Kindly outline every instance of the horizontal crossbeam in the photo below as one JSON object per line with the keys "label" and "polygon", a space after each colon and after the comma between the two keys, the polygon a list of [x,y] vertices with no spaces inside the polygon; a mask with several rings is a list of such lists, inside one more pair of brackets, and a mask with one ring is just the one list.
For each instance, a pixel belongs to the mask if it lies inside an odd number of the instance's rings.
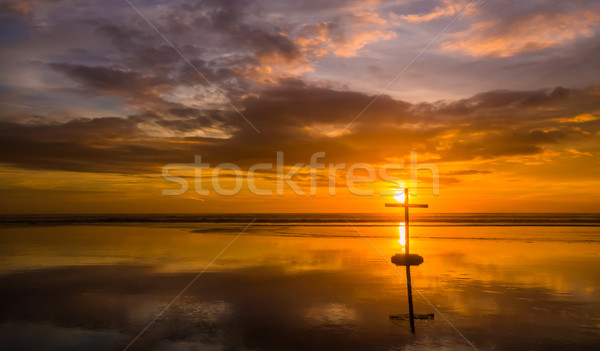
{"label": "horizontal crossbeam", "polygon": [[386,202],[385,207],[400,207],[419,208],[428,208],[428,204],[407,204],[409,205],[402,203],[387,203]]}

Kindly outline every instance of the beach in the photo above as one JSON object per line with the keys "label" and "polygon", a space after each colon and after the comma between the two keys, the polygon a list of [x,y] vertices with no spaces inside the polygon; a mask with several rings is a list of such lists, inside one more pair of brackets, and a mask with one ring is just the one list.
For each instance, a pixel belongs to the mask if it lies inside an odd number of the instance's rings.
{"label": "beach", "polygon": [[600,0],[484,1],[463,0],[343,1],[139,1],[6,1],[0,2],[0,105],[0,351],[131,350],[317,351],[392,350],[559,351],[600,350]]}
{"label": "beach", "polygon": [[407,321],[389,319],[390,314],[407,314],[407,294],[403,268],[390,264],[390,257],[401,251],[402,218],[394,215],[246,215],[194,216],[3,216],[0,231],[0,350],[48,349],[130,350],[433,350],[593,350],[600,342],[600,215],[485,215],[481,214],[416,216],[411,231],[411,252],[424,256],[424,264],[411,268],[415,314],[434,314],[434,320],[416,320],[416,334],[412,335]]}

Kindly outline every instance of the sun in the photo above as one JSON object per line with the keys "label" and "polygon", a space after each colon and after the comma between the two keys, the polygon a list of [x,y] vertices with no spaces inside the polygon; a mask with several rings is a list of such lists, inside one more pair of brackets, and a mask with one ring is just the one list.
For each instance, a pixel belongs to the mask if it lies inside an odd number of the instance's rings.
{"label": "sun", "polygon": [[[404,190],[400,189],[401,190],[396,190],[394,191],[395,195],[393,195],[393,197],[396,201],[400,203],[404,203],[405,201],[405,195]],[[410,195],[409,196],[410,198]]]}

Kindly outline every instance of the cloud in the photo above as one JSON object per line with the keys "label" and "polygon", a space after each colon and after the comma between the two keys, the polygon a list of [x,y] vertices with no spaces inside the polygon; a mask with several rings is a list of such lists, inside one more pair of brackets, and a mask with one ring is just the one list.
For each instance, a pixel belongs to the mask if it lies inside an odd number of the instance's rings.
{"label": "cloud", "polygon": [[308,55],[314,57],[321,57],[330,54],[341,57],[351,57],[356,56],[361,49],[367,45],[378,41],[391,39],[396,37],[396,33],[390,30],[387,25],[387,21],[379,16],[376,12],[370,11],[365,9],[361,9],[342,15],[334,21],[324,21],[313,24],[304,24],[298,31],[293,34],[296,44]]}
{"label": "cloud", "polygon": [[116,66],[111,67],[75,65],[60,63],[51,63],[50,66],[55,70],[62,72],[74,80],[81,83],[86,87],[92,88],[97,91],[101,91],[120,94],[128,96],[139,94],[145,95],[147,94],[153,97],[159,97],[165,89],[170,86],[169,82],[156,77],[149,76],[123,68]]}
{"label": "cloud", "polygon": [[600,119],[600,111],[594,111],[594,113],[587,113],[570,117],[559,118],[555,120],[561,123],[575,123],[588,122],[595,121],[599,119]]}
{"label": "cloud", "polygon": [[[409,150],[418,150],[439,161],[485,159],[543,154],[550,148],[589,151],[578,144],[598,134],[598,99],[598,89],[518,89],[494,90],[451,101],[412,103],[385,94],[346,132],[345,127],[374,98],[373,91],[364,87],[365,79],[354,72],[355,64],[381,67],[381,79],[389,80],[382,52],[368,53],[369,46],[407,33],[389,24],[387,5],[362,2],[275,4],[271,7],[252,2],[184,2],[167,6],[144,2],[135,4],[201,73],[202,77],[127,4],[118,11],[96,3],[73,3],[66,1],[43,6],[32,2],[28,13],[4,6],[2,15],[18,20],[11,33],[24,32],[28,39],[23,43],[12,40],[0,70],[12,78],[2,87],[2,101],[12,103],[2,114],[0,162],[25,168],[105,172],[142,173],[172,162],[191,162],[194,155],[204,155],[213,162],[234,162],[243,164],[274,159],[275,151],[285,151],[287,162],[304,162],[313,151],[326,151],[333,161],[350,162],[369,160],[375,162],[404,158]],[[543,6],[531,9],[522,4],[504,12],[498,4],[469,12],[459,32],[466,30],[464,40],[486,41],[483,35],[507,39],[504,52],[515,54],[521,51],[520,40],[536,34],[543,45],[549,37],[562,46],[570,36],[587,38],[596,12],[579,8]],[[462,3],[449,1],[422,10],[406,11],[405,23],[420,22],[430,30],[439,30],[436,19],[453,15]],[[475,69],[478,82],[490,72],[502,76],[508,68],[490,65],[478,66],[456,59],[451,66],[462,67],[459,73]],[[412,55],[400,39],[383,47],[396,66],[399,54]],[[447,58],[432,55],[421,63],[426,72],[435,65],[432,76],[440,76]],[[229,107],[224,95],[262,132],[258,135]],[[522,67],[539,67],[538,61],[524,62],[516,58],[507,63]],[[427,86],[435,85],[441,77],[425,76]],[[356,79],[355,89],[335,79]],[[412,67],[407,78],[425,73]],[[451,88],[468,86],[455,78]],[[459,44],[452,35],[444,45]],[[598,51],[584,51],[592,59]],[[96,113],[78,113],[92,107]],[[553,26],[563,26],[558,36]],[[478,24],[483,33],[472,32]],[[338,69],[343,75],[327,74]],[[529,33],[535,25],[542,30]],[[490,13],[499,13],[495,22]],[[553,67],[567,65],[562,60]],[[315,69],[313,77],[304,76]]]}
{"label": "cloud", "polygon": [[540,12],[531,12],[524,15],[518,15],[513,19],[506,20],[506,18],[478,21],[472,24],[465,30],[446,35],[442,48],[451,51],[458,51],[472,56],[507,57],[517,55],[521,53],[538,51],[567,44],[582,38],[589,38],[594,36],[600,19],[600,12],[578,9],[567,12],[556,11]]}
{"label": "cloud", "polygon": [[3,6],[7,7],[13,10],[22,14],[27,14],[31,13],[31,8],[28,3],[24,2],[11,2],[3,4]]}
{"label": "cloud", "polygon": [[511,130],[506,130],[500,132],[490,131],[473,136],[471,140],[457,140],[449,149],[442,151],[442,159],[447,160],[470,160],[476,158],[480,158],[487,159],[501,156],[528,155],[542,153],[545,145],[552,144],[557,144],[562,140],[567,139],[567,134],[560,131],[545,131],[535,130],[531,131]]}
{"label": "cloud", "polygon": [[595,3],[585,0],[579,0],[568,3],[550,0],[532,3],[485,2],[481,3],[462,0],[443,0],[437,6],[424,10],[418,8],[429,5],[428,1],[417,3],[418,7],[405,9],[414,14],[400,14],[392,11],[391,15],[396,21],[400,19],[410,23],[422,23],[456,15],[463,9],[459,23],[450,28],[451,32],[445,35],[441,48],[448,51],[460,52],[476,57],[509,57],[528,52],[533,52],[565,45],[583,39],[594,37],[599,26],[600,10]]}
{"label": "cloud", "polygon": [[564,150],[572,154],[576,157],[586,156],[591,157],[593,156],[593,154],[589,152],[582,152],[576,149],[566,149]]}
{"label": "cloud", "polygon": [[600,127],[599,121],[586,119],[563,124],[557,117],[577,116],[595,111],[600,107],[596,88],[581,90],[560,88],[534,91],[496,91],[479,94],[467,99],[451,102],[412,104],[384,96],[365,113],[349,131],[342,133],[344,126],[374,97],[363,93],[313,86],[297,80],[284,80],[242,100],[242,112],[262,131],[259,135],[245,127],[237,115],[229,112],[191,108],[174,104],[160,114],[147,113],[121,118],[111,117],[74,120],[62,123],[33,122],[28,124],[3,122],[0,134],[1,149],[0,162],[24,168],[116,173],[142,173],[155,170],[168,163],[190,163],[196,154],[212,164],[233,162],[245,167],[257,162],[273,162],[277,151],[284,151],[286,163],[305,162],[314,151],[325,151],[330,162],[370,162],[375,164],[403,158],[413,149],[439,162],[509,157],[542,154],[551,149],[580,149],[577,143],[593,139]]}
{"label": "cloud", "polygon": [[440,6],[437,6],[429,12],[421,14],[414,14],[395,16],[400,18],[406,21],[415,23],[426,22],[449,16],[455,15],[458,13],[464,8],[463,15],[466,15],[469,11],[465,6],[471,6],[471,1],[461,0],[442,0]]}

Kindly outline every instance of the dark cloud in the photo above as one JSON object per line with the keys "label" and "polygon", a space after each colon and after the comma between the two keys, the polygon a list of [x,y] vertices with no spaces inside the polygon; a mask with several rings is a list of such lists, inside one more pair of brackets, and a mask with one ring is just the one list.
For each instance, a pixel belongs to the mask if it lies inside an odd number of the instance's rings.
{"label": "dark cloud", "polygon": [[[445,84],[443,77],[451,77],[455,89],[467,71],[481,84],[494,84],[494,89],[462,99],[414,104],[383,94],[345,133],[344,128],[376,97],[362,84],[345,86],[335,81],[340,77],[351,80],[361,76],[350,71],[335,71],[346,65],[351,70],[356,67],[354,62],[333,60],[335,50],[342,48],[347,55],[387,33],[392,19],[383,11],[389,8],[400,13],[427,13],[441,2],[370,7],[355,1],[278,3],[242,1],[179,2],[157,9],[157,3],[137,2],[133,3],[189,61],[192,66],[125,2],[114,8],[101,4],[64,1],[43,6],[2,4],[0,12],[10,28],[1,38],[27,37],[25,44],[11,41],[1,67],[4,73],[26,61],[37,70],[24,78],[11,74],[12,81],[0,87],[1,102],[19,102],[3,113],[0,162],[26,168],[105,172],[144,172],[170,162],[191,162],[196,154],[205,156],[211,163],[273,161],[276,151],[285,151],[287,162],[305,162],[312,152],[325,151],[333,162],[379,161],[402,158],[411,150],[429,153],[440,161],[482,159],[516,155],[532,155],[594,137],[600,126],[593,120],[564,123],[559,120],[599,110],[598,88],[498,89],[497,76],[515,77],[544,63],[547,72],[577,80],[581,75],[570,74],[580,65],[571,58],[581,56],[590,77],[599,69],[596,58],[600,47],[583,39],[572,43],[574,51],[541,59],[541,54],[483,61],[463,61],[455,56],[427,55],[414,66],[424,65],[427,73],[409,71],[430,85]],[[489,3],[454,29],[460,31],[479,21],[515,15],[506,31],[535,14],[576,13],[590,2],[578,2],[574,5],[552,3],[548,5],[528,4],[508,6]],[[367,70],[375,68],[388,83],[390,67],[379,55],[392,54],[396,66],[405,46],[369,53],[378,59],[355,58]],[[120,106],[121,114],[109,112],[102,119],[79,113],[72,104],[90,105],[89,101]],[[345,73],[318,83],[300,74],[316,68]],[[35,108],[41,99],[54,97],[68,107],[53,112]],[[257,133],[228,106],[227,97],[261,133]],[[300,46],[298,38],[316,42]],[[317,57],[329,57],[316,67]],[[413,80],[403,82],[413,90]],[[412,33],[405,27],[396,33]],[[433,24],[425,30],[439,29]]]}
{"label": "dark cloud", "polygon": [[416,104],[416,110],[423,115],[437,116],[437,120],[443,120],[458,125],[467,130],[493,127],[500,128],[509,128],[516,125],[528,124],[533,127],[538,122],[547,121],[567,115],[574,115],[592,112],[597,108],[598,100],[598,94],[593,87],[585,89],[569,89],[561,87],[550,89],[545,89],[529,91],[520,91],[498,90],[478,94],[473,97],[452,102],[441,102],[433,104]]}
{"label": "dark cloud", "polygon": [[[374,96],[359,93],[312,86],[300,81],[283,81],[276,87],[264,90],[260,95],[243,100],[242,113],[262,131],[258,134],[249,129],[237,114],[216,110],[204,110],[175,104],[163,106],[162,114],[148,113],[122,118],[113,117],[75,120],[64,123],[36,124],[3,123],[0,134],[1,143],[0,162],[30,168],[126,173],[146,172],[168,163],[193,161],[194,155],[200,155],[209,163],[233,162],[245,167],[255,162],[273,162],[277,151],[284,151],[286,163],[307,162],[312,152],[325,151],[330,162],[382,162],[391,157],[403,158],[411,149],[438,155],[438,162],[458,160],[487,159],[507,156],[542,154],[548,147],[568,147],[573,141],[594,138],[600,127],[594,119],[568,119],[585,112],[592,113],[600,107],[597,97],[597,88],[582,90],[551,89],[546,91],[498,92],[485,93],[457,102],[415,105],[383,96],[344,134],[343,129]],[[92,80],[97,76],[92,74],[86,79],[100,86],[111,86],[118,78]],[[547,109],[553,113],[539,114]]]}
{"label": "dark cloud", "polygon": [[464,141],[460,140],[455,142],[450,149],[444,151],[442,159],[447,160],[470,160],[476,158],[493,158],[501,156],[526,155],[536,154],[543,152],[545,145],[551,144],[555,144],[567,137],[564,132],[556,131],[549,132],[539,131],[532,131],[528,132],[516,130],[510,130],[505,132],[487,131],[483,136],[471,141]]}
{"label": "dark cloud", "polygon": [[152,38],[139,29],[128,26],[120,25],[108,22],[106,23],[97,24],[97,33],[107,36],[112,42],[117,49],[123,52],[129,52],[136,49],[139,46],[146,44],[147,40]]}
{"label": "dark cloud", "polygon": [[[301,128],[315,123],[328,124],[336,124],[341,128],[345,127],[374,97],[360,92],[334,90],[334,89],[310,86],[301,81],[295,80],[288,80],[275,87],[266,89],[257,97],[250,97],[244,101],[244,105],[246,114],[266,129],[273,128],[272,120],[279,120],[280,124],[290,128]],[[408,115],[410,104],[399,100],[395,100],[387,96],[383,96],[361,117],[367,126],[372,123],[385,121],[399,123],[405,121]]]}
{"label": "dark cloud", "polygon": [[146,94],[154,92],[153,95],[157,95],[158,92],[170,86],[169,82],[156,77],[148,76],[116,66],[108,67],[99,66],[95,67],[57,63],[51,63],[50,66],[54,69],[64,73],[74,80],[81,83],[86,87],[92,88],[97,91],[121,94],[127,96],[139,94]]}
{"label": "dark cloud", "polygon": [[[158,165],[174,162],[190,162],[189,155],[193,155],[195,151],[188,149],[187,144],[170,143],[168,138],[149,137],[147,129],[149,125],[162,126],[167,131],[187,131],[207,127],[207,118],[199,117],[182,121],[167,121],[155,116],[138,116],[124,119],[112,117],[74,120],[63,124],[50,124],[25,125],[14,123],[1,123],[0,134],[0,157],[3,163],[30,169],[48,169],[90,172],[115,173],[136,173],[154,171]],[[207,143],[213,139],[205,137]]]}

